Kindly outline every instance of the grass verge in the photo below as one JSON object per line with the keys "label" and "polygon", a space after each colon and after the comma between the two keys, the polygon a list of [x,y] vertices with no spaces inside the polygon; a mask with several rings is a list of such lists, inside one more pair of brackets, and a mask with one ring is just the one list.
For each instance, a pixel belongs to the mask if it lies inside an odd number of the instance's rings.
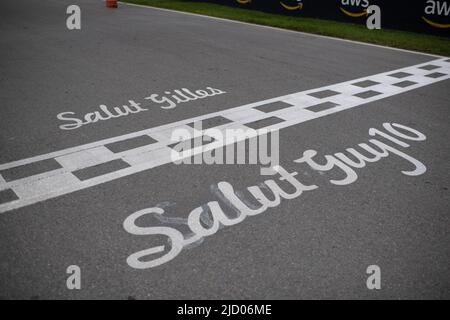
{"label": "grass verge", "polygon": [[450,40],[446,38],[431,35],[387,29],[369,31],[365,26],[354,24],[318,19],[293,17],[225,6],[206,2],[194,2],[183,0],[121,0],[124,2],[193,13],[269,26],[298,31],[352,40],[382,45],[392,47],[435,54],[446,56],[450,56]]}

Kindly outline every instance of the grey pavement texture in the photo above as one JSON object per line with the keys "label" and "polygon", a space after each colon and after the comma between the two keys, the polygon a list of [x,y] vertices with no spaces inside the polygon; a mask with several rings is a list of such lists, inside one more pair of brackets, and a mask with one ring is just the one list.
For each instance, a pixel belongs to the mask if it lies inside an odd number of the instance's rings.
{"label": "grey pavement texture", "polygon": [[[160,267],[137,271],[126,264],[129,254],[151,247],[156,241],[152,237],[130,235],[121,224],[133,212],[167,202],[166,213],[172,217],[186,218],[191,210],[214,199],[209,186],[226,180],[239,190],[263,182],[257,165],[166,165],[0,215],[0,298],[79,299],[83,298],[146,299],[353,299],[450,299],[450,293],[450,132],[450,81],[446,80],[432,85],[282,130],[280,134],[281,165],[290,171],[298,171],[300,180],[320,187],[232,227],[225,228]],[[74,1],[60,0],[1,0],[0,10],[0,164],[79,145],[303,90],[311,89],[430,61],[436,57],[289,32],[146,8],[124,5],[115,10],[106,9],[101,1],[76,0],[82,11],[82,30],[70,31],[66,28],[66,8]],[[367,141],[369,128],[380,128],[384,122],[395,122],[410,126],[426,134],[427,141],[412,143],[407,152],[428,166],[425,175],[411,177],[401,174],[408,164],[398,157],[391,156],[358,171],[359,179],[349,186],[340,187],[329,184],[332,173],[322,175],[293,163],[306,149],[315,149],[321,154],[332,154]],[[181,88],[202,89],[209,86],[224,90],[225,94],[182,104],[168,111],[155,106],[148,111],[92,124],[68,132],[59,129],[58,113],[72,111],[80,115],[97,110],[99,105],[120,106],[131,99],[140,102],[150,94]],[[374,292],[366,288],[366,267],[375,264],[382,269],[382,289]],[[82,290],[66,290],[66,270],[68,265],[79,265],[82,272]]]}

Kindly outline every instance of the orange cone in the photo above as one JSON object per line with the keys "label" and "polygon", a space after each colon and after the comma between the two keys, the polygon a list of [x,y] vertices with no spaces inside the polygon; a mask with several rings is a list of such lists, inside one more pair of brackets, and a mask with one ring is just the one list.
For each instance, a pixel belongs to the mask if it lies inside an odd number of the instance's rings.
{"label": "orange cone", "polygon": [[117,0],[106,0],[106,7],[111,8],[116,8],[118,7]]}

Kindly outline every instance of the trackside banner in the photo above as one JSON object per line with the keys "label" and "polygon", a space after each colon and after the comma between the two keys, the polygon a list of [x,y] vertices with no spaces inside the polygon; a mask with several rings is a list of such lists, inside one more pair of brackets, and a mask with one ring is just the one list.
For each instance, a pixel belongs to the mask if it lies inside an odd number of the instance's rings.
{"label": "trackside banner", "polygon": [[293,16],[319,18],[361,24],[365,24],[369,14],[367,8],[373,5],[379,6],[381,10],[381,16],[382,28],[386,28],[425,33],[448,37],[450,36],[450,0],[201,0],[227,5],[256,10]]}

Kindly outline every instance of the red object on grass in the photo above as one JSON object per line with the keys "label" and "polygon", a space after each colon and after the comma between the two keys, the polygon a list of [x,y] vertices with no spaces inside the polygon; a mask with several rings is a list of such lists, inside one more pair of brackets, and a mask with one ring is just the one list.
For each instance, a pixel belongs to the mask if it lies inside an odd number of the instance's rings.
{"label": "red object on grass", "polygon": [[117,0],[106,0],[106,7],[111,8],[116,8],[118,7]]}

